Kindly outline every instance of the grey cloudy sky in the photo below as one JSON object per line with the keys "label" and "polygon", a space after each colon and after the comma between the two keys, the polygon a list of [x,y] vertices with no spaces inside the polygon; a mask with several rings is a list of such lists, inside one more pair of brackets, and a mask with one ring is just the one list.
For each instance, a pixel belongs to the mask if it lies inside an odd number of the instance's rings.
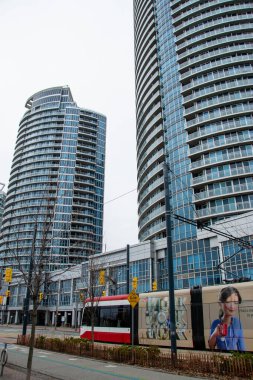
{"label": "grey cloudy sky", "polygon": [[107,250],[117,249],[129,244],[137,243],[137,198],[136,191],[129,192],[136,189],[136,163],[135,118],[133,17],[132,0],[0,0],[0,32],[1,36],[0,47],[1,56],[0,65],[0,84],[1,124],[0,157],[1,161],[0,182],[8,184],[11,165],[19,122],[25,111],[25,103],[28,97],[41,89],[61,85],[68,85],[78,106],[101,112],[107,116],[106,179],[105,188],[105,202],[114,199],[123,194],[131,193],[105,205],[104,224],[104,242]]}

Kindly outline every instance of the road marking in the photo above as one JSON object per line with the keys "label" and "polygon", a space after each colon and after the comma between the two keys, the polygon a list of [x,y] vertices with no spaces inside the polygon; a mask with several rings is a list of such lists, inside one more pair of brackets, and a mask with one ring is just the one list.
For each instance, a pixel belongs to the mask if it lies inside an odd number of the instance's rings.
{"label": "road marking", "polygon": [[[123,380],[144,380],[144,378],[140,377],[130,376],[112,372],[110,370],[106,371],[107,370],[101,370],[94,368],[90,367],[87,365],[73,364],[66,361],[59,360],[47,357],[41,359],[47,361],[48,364],[52,363],[53,364],[59,364],[63,368],[64,366],[69,367],[77,368],[83,370],[84,372],[88,372],[111,376],[113,378],[117,378],[118,380],[122,379]],[[17,354],[24,355],[24,352],[18,351]],[[82,357],[79,359],[86,359],[88,358]],[[60,354],[62,359],[64,354]],[[56,354],[55,351],[54,354]]]}
{"label": "road marking", "polygon": [[44,355],[39,355],[38,357],[42,358],[46,358],[48,356]]}
{"label": "road marking", "polygon": [[21,349],[25,350],[25,348],[21,348],[21,346],[17,345],[8,345],[8,350],[21,350]]}
{"label": "road marking", "polygon": [[116,368],[118,366],[116,365],[107,365],[104,367],[111,368]]}
{"label": "road marking", "polygon": [[77,358],[69,358],[68,360],[72,361],[79,360]]}

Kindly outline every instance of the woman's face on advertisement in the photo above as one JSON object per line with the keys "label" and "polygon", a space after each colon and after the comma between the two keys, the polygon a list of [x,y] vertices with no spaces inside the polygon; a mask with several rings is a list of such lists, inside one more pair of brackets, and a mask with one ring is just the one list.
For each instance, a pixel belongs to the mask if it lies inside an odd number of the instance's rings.
{"label": "woman's face on advertisement", "polygon": [[238,310],[239,300],[237,295],[235,294],[233,294],[229,296],[224,303],[221,304],[221,306],[225,316],[233,316],[236,312]]}

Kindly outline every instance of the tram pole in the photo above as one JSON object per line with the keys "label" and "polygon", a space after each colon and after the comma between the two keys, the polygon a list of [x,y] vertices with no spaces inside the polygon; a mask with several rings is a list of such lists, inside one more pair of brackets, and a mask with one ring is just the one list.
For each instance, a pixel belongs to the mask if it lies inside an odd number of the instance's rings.
{"label": "tram pole", "polygon": [[126,291],[128,295],[130,291],[130,283],[129,279],[130,271],[130,248],[129,244],[127,244],[126,249],[126,256],[127,260],[126,271],[127,272],[126,275],[126,283],[127,287]]}
{"label": "tram pole", "polygon": [[132,307],[131,320],[132,318],[131,324],[132,330],[131,339],[132,351],[133,353],[134,343],[134,307]]}
{"label": "tram pole", "polygon": [[26,296],[24,300],[23,311],[24,311],[23,318],[22,335],[25,336],[27,331],[27,327],[29,315],[29,308],[31,292],[30,288],[32,280],[33,262],[33,258],[31,255],[29,266],[28,278],[27,283]]}
{"label": "tram pole", "polygon": [[164,163],[164,180],[165,196],[166,224],[167,246],[168,272],[169,294],[169,306],[170,312],[169,316],[170,320],[171,349],[171,353],[172,361],[176,361],[177,357],[176,331],[175,310],[174,280],[173,260],[172,239],[171,217],[170,194],[170,181],[168,173],[168,167],[166,163]]}
{"label": "tram pole", "polygon": [[24,314],[23,319],[22,336],[26,335],[29,316],[29,308],[31,292],[32,279],[33,275],[34,264],[34,260],[36,245],[37,234],[38,228],[38,221],[36,218],[35,228],[34,226],[32,245],[29,267],[26,286],[27,286],[26,292],[26,296],[24,300],[24,308],[23,306]]}

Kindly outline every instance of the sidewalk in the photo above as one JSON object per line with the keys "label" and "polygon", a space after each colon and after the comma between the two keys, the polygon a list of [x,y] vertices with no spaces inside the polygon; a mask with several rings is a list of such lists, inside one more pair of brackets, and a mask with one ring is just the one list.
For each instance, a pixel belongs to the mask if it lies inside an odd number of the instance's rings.
{"label": "sidewalk", "polygon": [[[46,330],[52,331],[71,332],[78,334],[79,332],[79,328],[70,327],[60,326],[56,327],[56,328],[53,326],[48,326],[36,325],[36,330],[41,330],[48,331]],[[16,329],[18,328],[22,329],[23,324],[4,324],[0,326]],[[31,326],[31,324],[28,324],[27,327],[28,330],[30,330]]]}

